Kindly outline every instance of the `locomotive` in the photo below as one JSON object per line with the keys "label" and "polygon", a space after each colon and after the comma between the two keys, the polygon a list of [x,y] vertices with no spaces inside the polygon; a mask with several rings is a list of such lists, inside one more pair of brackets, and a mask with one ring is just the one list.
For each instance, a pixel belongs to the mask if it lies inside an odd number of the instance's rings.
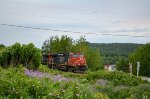
{"label": "locomotive", "polygon": [[86,59],[84,55],[80,53],[50,53],[48,54],[44,54],[42,60],[42,64],[47,65],[49,66],[47,67],[54,69],[58,69],[62,70],[75,72],[78,71],[85,71],[87,68]]}

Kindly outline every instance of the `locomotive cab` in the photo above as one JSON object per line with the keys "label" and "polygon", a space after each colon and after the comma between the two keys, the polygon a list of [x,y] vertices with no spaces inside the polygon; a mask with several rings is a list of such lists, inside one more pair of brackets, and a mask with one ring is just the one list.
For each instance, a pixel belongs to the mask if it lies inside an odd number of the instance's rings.
{"label": "locomotive cab", "polygon": [[71,53],[69,58],[68,61],[68,65],[71,66],[77,66],[81,67],[82,66],[86,66],[86,59],[82,54],[78,53]]}

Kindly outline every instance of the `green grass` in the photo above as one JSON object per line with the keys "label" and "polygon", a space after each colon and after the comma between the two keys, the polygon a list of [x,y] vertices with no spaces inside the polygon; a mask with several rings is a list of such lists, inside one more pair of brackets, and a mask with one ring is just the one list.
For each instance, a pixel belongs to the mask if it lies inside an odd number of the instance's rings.
{"label": "green grass", "polygon": [[52,75],[56,75],[58,74],[68,78],[72,80],[68,81],[54,81],[49,78],[46,78],[30,77],[24,74],[25,68],[21,66],[17,68],[12,67],[8,68],[5,69],[0,67],[0,99],[21,99],[19,98],[28,99],[59,99],[57,98],[66,99],[88,99],[86,98],[93,99],[115,99],[113,98],[119,99],[126,98],[130,99],[134,96],[136,98],[140,99],[144,97],[148,97],[149,99],[150,93],[150,85],[147,81],[142,81],[141,78],[138,78],[132,75],[117,71],[115,72],[109,72],[102,70],[97,71],[93,72],[87,70],[85,74],[80,74],[55,70],[50,69],[46,66],[40,65],[39,70],[45,73],[48,73]]}

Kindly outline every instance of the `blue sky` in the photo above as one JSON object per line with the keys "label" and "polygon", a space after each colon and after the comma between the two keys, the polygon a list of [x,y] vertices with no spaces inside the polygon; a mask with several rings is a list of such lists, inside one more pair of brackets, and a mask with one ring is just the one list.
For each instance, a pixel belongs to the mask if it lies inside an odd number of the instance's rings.
{"label": "blue sky", "polygon": [[[39,30],[20,28],[0,25],[0,43],[7,45],[10,45],[16,42],[25,43],[33,42],[36,46],[40,48],[43,42],[51,36],[54,35],[68,35],[74,39],[78,39],[82,35],[86,36],[87,41],[94,43],[145,43],[150,42],[150,0],[0,0],[0,24],[18,25],[25,26],[44,28],[53,29],[58,29],[64,31],[70,31],[77,32],[75,31],[84,32],[79,34],[64,32],[59,32]],[[143,37],[134,37],[136,36],[145,36]],[[86,34],[90,32],[94,34]],[[117,36],[119,35],[127,35],[125,36]]]}

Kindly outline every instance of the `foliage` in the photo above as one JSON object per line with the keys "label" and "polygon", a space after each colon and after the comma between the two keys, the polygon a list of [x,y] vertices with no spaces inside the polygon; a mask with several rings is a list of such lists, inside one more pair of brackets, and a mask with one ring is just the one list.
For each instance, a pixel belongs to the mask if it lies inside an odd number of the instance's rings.
{"label": "foliage", "polygon": [[67,35],[62,35],[60,39],[57,35],[55,36],[53,36],[48,39],[45,41],[44,42],[42,48],[42,52],[47,54],[48,53],[66,53],[71,51],[73,42],[72,39],[72,38],[65,36]]}
{"label": "foliage", "polygon": [[147,83],[147,82],[142,80],[141,78],[137,78],[136,76],[124,73],[124,72],[117,71],[113,72],[109,72],[101,70],[94,72],[87,72],[87,75],[83,77],[90,81],[92,81],[92,82],[97,80],[100,79],[105,79],[111,81],[111,84],[114,86],[122,85],[129,86],[136,86],[142,83]]}
{"label": "foliage", "polygon": [[[141,84],[138,86],[131,86],[133,87],[129,86],[125,86],[121,85],[117,86],[116,87],[107,85],[105,86],[96,86],[97,91],[101,93],[107,93],[110,98],[111,99],[146,99],[144,98],[149,99],[150,97],[150,89],[149,91],[150,84]],[[144,88],[144,89],[142,88],[143,86]]]}
{"label": "foliage", "polygon": [[[141,99],[145,97],[150,97],[150,91],[149,86],[150,88],[150,83],[146,82],[148,81],[144,81],[140,78],[137,78],[136,76],[124,73],[124,72],[117,71],[113,72],[108,72],[104,71],[100,70],[102,71],[90,72],[89,71],[85,77],[86,78],[91,82],[91,80],[94,85],[94,82],[92,81],[96,81],[96,85],[95,87],[98,92],[107,94],[108,95],[110,99],[126,99],[126,98],[130,99],[134,98],[132,99]],[[106,83],[104,84],[102,84],[102,83]],[[99,81],[100,81],[102,82],[98,82]],[[99,83],[100,83],[101,83],[100,85]]]}
{"label": "foliage", "polygon": [[11,60],[10,62],[11,58],[12,60],[11,55],[11,47],[7,47],[1,51],[0,54],[1,62],[0,60],[1,63],[0,64],[1,66],[5,66],[5,67],[9,65],[10,65]]}
{"label": "foliage", "polygon": [[[68,77],[68,79],[72,79],[71,80],[65,81],[57,80],[59,81],[54,81],[46,76],[45,77],[41,77],[39,78],[38,76],[32,77],[25,75],[25,72],[26,68],[21,66],[20,65],[17,69],[16,67],[12,67],[5,69],[0,67],[0,98],[6,98],[13,99],[17,98],[33,99],[42,98],[51,99],[55,98],[68,99],[88,99],[86,98],[93,99],[118,99],[127,98],[131,99],[132,97],[136,98],[149,97],[150,95],[150,84],[147,82],[143,81],[139,78],[136,77],[132,75],[126,74],[127,73],[116,71],[118,72],[109,72],[102,70],[101,70],[94,72],[89,71],[84,74],[80,74],[64,72],[55,70],[49,69],[45,66],[40,65],[39,70],[43,72],[43,74],[48,75],[60,75]],[[105,82],[105,84],[100,84],[98,83],[102,83]]]}
{"label": "foliage", "polygon": [[114,86],[119,85],[133,86],[139,85],[141,83],[145,83],[144,80],[143,82],[141,78],[138,78],[135,76],[121,72],[117,71],[116,71],[114,72],[113,72],[109,75],[107,79],[110,80],[112,80],[112,82]]}
{"label": "foliage", "polygon": [[94,71],[96,70],[103,69],[103,60],[100,54],[98,49],[96,48],[93,48],[89,49],[86,55],[87,60],[88,68]]}
{"label": "foliage", "polygon": [[43,66],[41,65],[39,69],[41,70],[39,71],[48,72],[46,73],[56,74],[54,75],[59,74],[64,75],[66,77],[76,78],[81,79],[81,81],[83,80],[84,82],[84,80],[89,83],[90,81],[92,85],[94,83],[96,83],[94,82],[100,79],[104,79],[110,81],[113,86],[123,85],[126,86],[136,86],[143,83],[143,84],[148,83],[147,81],[143,81],[140,77],[137,77],[133,75],[125,73],[121,71],[119,71],[109,72],[104,70],[92,71],[86,71],[86,73],[85,74],[81,74],[68,72],[64,72],[55,70],[49,69],[45,66]]}
{"label": "foliage", "polygon": [[31,43],[30,43],[27,45],[21,45],[20,43],[16,43],[13,45],[5,48],[1,51],[0,52],[0,65],[4,67],[6,67],[10,65],[13,66],[19,66],[17,65],[22,64],[27,67],[30,68],[37,69],[41,62],[41,51],[37,48]]}
{"label": "foliage", "polygon": [[119,59],[116,64],[116,69],[119,70],[123,71],[124,72],[129,73],[129,62],[127,58],[119,58]]}
{"label": "foliage", "polygon": [[137,61],[141,62],[140,63],[140,68],[139,75],[146,76],[150,76],[150,71],[149,73],[150,69],[150,60],[149,62],[150,58],[150,43],[148,43],[139,48],[132,54],[129,56],[129,61],[132,63],[133,67],[132,65],[133,69],[133,74],[137,75],[136,74],[137,68]]}
{"label": "foliage", "polygon": [[82,53],[87,54],[88,48],[88,44],[85,38],[85,36],[79,36],[81,37],[77,40],[73,42],[75,43],[71,46],[73,46],[73,49],[70,51],[75,52],[84,52]]}
{"label": "foliage", "polygon": [[41,96],[44,96],[48,94],[48,90],[49,90],[51,86],[49,86],[50,81],[48,81],[45,79],[41,80],[34,78],[30,78],[25,75],[24,74],[24,70],[21,66],[21,68],[10,68],[6,70],[7,69],[4,69],[0,68],[1,71],[0,72],[1,76],[0,74],[0,86],[1,84],[0,93],[0,97],[5,97],[13,99],[16,98],[22,98],[20,97],[25,98],[29,97],[31,98],[35,98],[35,99]]}
{"label": "foliage", "polygon": [[88,79],[87,80],[91,81],[101,79],[105,79],[106,77],[107,76],[111,73],[103,70],[99,70],[94,72],[88,71],[86,77],[84,77]]}
{"label": "foliage", "polygon": [[0,45],[0,51],[4,49],[5,47],[5,45],[1,44]]}
{"label": "foliage", "polygon": [[50,79],[46,78],[39,78],[26,76],[24,73],[25,70],[26,69],[19,66],[19,68],[7,68],[9,69],[0,68],[0,98],[19,99],[17,98],[31,99],[44,98],[48,99],[55,98],[68,98],[75,99],[79,98],[86,99],[88,98],[91,99],[99,97],[104,97],[103,94],[99,93],[100,95],[97,94],[94,90],[90,84],[80,84],[79,82],[73,81],[66,82],[60,81],[55,82]]}

